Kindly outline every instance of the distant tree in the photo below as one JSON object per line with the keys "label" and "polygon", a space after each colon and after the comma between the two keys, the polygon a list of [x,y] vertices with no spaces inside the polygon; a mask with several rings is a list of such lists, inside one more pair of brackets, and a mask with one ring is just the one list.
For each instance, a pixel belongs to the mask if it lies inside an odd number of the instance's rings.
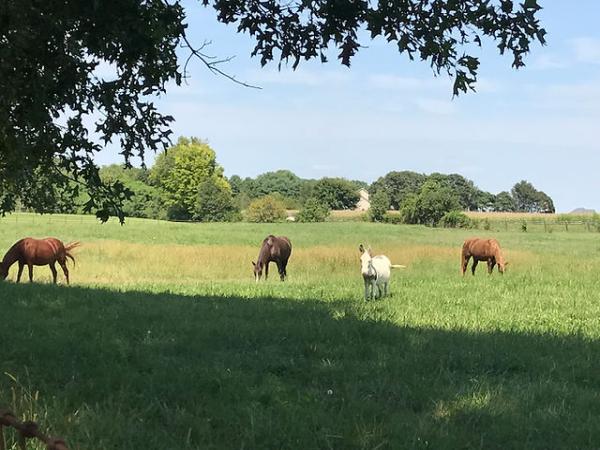
{"label": "distant tree", "polygon": [[537,203],[538,197],[537,191],[532,184],[524,180],[522,180],[514,185],[511,191],[517,211],[522,212],[534,212]]}
{"label": "distant tree", "polygon": [[370,207],[368,211],[368,216],[370,221],[377,222],[381,222],[385,220],[386,214],[389,209],[390,205],[390,199],[387,193],[383,190],[379,190],[370,197]]}
{"label": "distant tree", "polygon": [[389,197],[390,201],[390,206],[397,210],[409,194],[417,194],[427,179],[426,175],[410,171],[405,171],[397,172],[393,171],[380,178],[371,185],[368,192],[371,196],[381,190],[385,191]]}
{"label": "distant tree", "polygon": [[267,172],[260,175],[255,179],[256,191],[257,195],[261,196],[276,193],[278,193],[284,197],[288,198],[297,199],[299,198],[302,181],[301,179],[289,170],[280,170],[272,172]]}
{"label": "distant tree", "polygon": [[451,211],[455,211],[460,210],[461,206],[457,196],[448,186],[442,186],[437,182],[429,179],[422,187],[419,194],[413,194],[407,197],[400,210],[404,220],[407,223],[422,224],[432,226],[436,226],[445,214]]}
{"label": "distant tree", "polygon": [[544,192],[536,190],[532,184],[524,180],[514,185],[511,192],[515,203],[516,210],[522,212],[534,212],[553,213],[555,210],[552,199]]}
{"label": "distant tree", "polygon": [[330,209],[339,210],[355,208],[360,198],[355,185],[351,182],[343,178],[322,178],[313,185],[311,192],[313,197],[317,199],[321,203],[327,205]]}
{"label": "distant tree", "polygon": [[158,156],[150,174],[150,180],[165,191],[167,204],[170,218],[183,219],[190,219],[194,216],[198,201],[199,188],[205,181],[210,180],[217,186],[231,193],[231,188],[223,173],[223,168],[217,164],[215,152],[204,142],[196,138],[182,138],[178,140],[177,144]]}
{"label": "distant tree", "polygon": [[118,183],[122,183],[124,187],[133,194],[122,202],[122,211],[126,217],[137,217],[159,219],[167,219],[167,209],[165,202],[164,194],[161,189],[148,183],[149,179],[149,171],[144,168],[126,167],[122,165],[114,164],[101,167],[99,173],[103,181],[111,184]]}
{"label": "distant tree", "polygon": [[269,195],[253,200],[245,211],[246,220],[250,222],[278,222],[286,219],[286,210],[283,201],[275,196],[271,195]]}
{"label": "distant tree", "polygon": [[447,187],[453,191],[457,197],[462,209],[464,210],[475,211],[483,208],[480,203],[481,191],[474,185],[473,181],[467,179],[463,176],[458,174],[449,174],[433,173],[428,176],[427,180],[432,180],[443,186]]}
{"label": "distant tree", "polygon": [[228,180],[231,187],[232,193],[235,196],[243,192],[243,181],[240,176],[236,175],[232,175]]}
{"label": "distant tree", "polygon": [[478,190],[477,199],[478,206],[478,210],[483,211],[493,211],[495,208],[496,200],[496,196],[486,191]]}
{"label": "distant tree", "polygon": [[205,179],[199,187],[197,201],[193,211],[193,219],[198,221],[207,222],[212,222],[231,221],[236,217],[237,211],[233,201],[233,197],[229,188],[221,183],[213,177]]}
{"label": "distant tree", "polygon": [[494,203],[494,211],[499,212],[513,212],[517,209],[513,198],[509,192],[503,191],[496,195]]}
{"label": "distant tree", "polygon": [[315,198],[309,198],[304,204],[302,208],[299,212],[296,218],[299,222],[324,222],[330,214],[330,211],[328,207],[317,199]]}
{"label": "distant tree", "polygon": [[555,214],[555,207],[552,199],[544,192],[538,190],[537,201],[537,208],[538,212],[551,214]]}
{"label": "distant tree", "polygon": [[313,198],[313,190],[318,180],[312,179],[303,179],[300,189],[300,193],[299,198],[302,203],[306,202],[309,198]]}

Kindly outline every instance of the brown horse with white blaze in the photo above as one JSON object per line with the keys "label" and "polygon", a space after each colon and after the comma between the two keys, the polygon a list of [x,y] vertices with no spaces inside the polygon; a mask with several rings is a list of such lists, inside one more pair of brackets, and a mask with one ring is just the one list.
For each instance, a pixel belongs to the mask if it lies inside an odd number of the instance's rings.
{"label": "brown horse with white blaze", "polygon": [[465,241],[462,248],[461,261],[461,272],[464,277],[470,258],[473,258],[473,263],[471,269],[473,276],[479,261],[486,261],[488,266],[488,273],[491,274],[496,264],[498,265],[498,271],[503,274],[508,263],[504,259],[499,243],[496,239],[488,239],[472,238]]}
{"label": "brown horse with white blaze", "polygon": [[269,235],[264,239],[256,262],[252,262],[254,269],[254,274],[256,282],[260,280],[263,270],[265,271],[265,281],[268,277],[269,263],[274,261],[277,265],[281,281],[284,281],[287,276],[287,265],[292,249],[291,241],[285,236],[277,236]]}
{"label": "brown horse with white blaze", "polygon": [[33,280],[33,265],[40,266],[49,265],[52,273],[54,283],[56,284],[57,280],[57,271],[55,265],[58,262],[64,273],[68,285],[69,283],[69,271],[66,264],[67,258],[71,259],[75,265],[75,260],[70,251],[79,246],[80,242],[72,242],[66,245],[58,239],[54,238],[36,239],[28,237],[18,241],[8,250],[0,264],[0,279],[6,279],[10,268],[16,261],[19,266],[17,277],[17,282],[20,282],[21,277],[24,266],[28,265],[29,279],[31,283]]}

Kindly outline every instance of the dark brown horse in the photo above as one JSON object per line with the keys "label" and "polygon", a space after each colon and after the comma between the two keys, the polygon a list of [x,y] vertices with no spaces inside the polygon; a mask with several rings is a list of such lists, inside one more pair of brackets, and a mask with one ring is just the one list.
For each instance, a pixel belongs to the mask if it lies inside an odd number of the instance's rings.
{"label": "dark brown horse", "polygon": [[495,239],[488,239],[472,238],[465,241],[462,248],[461,261],[461,270],[464,277],[470,258],[473,258],[472,273],[474,276],[477,265],[479,261],[486,261],[488,266],[488,273],[491,274],[496,264],[498,265],[498,271],[503,274],[508,263],[504,259],[498,241]]}
{"label": "dark brown horse", "polygon": [[31,283],[33,280],[33,265],[40,266],[49,265],[53,276],[53,281],[56,285],[57,279],[57,271],[55,265],[58,262],[63,271],[66,278],[67,284],[69,284],[69,272],[66,263],[67,258],[70,258],[75,265],[75,260],[70,252],[76,247],[80,246],[79,242],[74,242],[70,243],[65,246],[61,241],[55,238],[36,239],[32,238],[24,238],[15,243],[8,251],[0,263],[0,279],[3,280],[8,276],[9,268],[16,262],[18,262],[19,268],[17,278],[18,283],[21,277],[24,266],[28,265],[29,277]]}
{"label": "dark brown horse", "polygon": [[256,263],[253,261],[255,279],[257,282],[261,279],[263,268],[265,272],[265,281],[268,277],[269,262],[274,261],[277,265],[281,281],[284,281],[287,276],[286,267],[292,250],[292,246],[290,240],[284,236],[277,237],[269,234],[263,241]]}

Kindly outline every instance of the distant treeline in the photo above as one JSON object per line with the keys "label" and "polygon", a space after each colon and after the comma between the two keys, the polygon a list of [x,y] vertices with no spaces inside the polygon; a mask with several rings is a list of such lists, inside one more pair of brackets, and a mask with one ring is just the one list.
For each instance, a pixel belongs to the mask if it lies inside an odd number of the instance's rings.
{"label": "distant treeline", "polygon": [[[495,195],[481,190],[471,181],[461,175],[434,173],[429,175],[408,171],[390,172],[370,185],[363,181],[329,177],[318,179],[303,179],[288,170],[269,171],[254,178],[237,176],[225,177],[223,168],[216,162],[216,154],[207,143],[195,138],[180,138],[177,144],[160,154],[150,168],[126,168],[120,165],[111,165],[100,168],[100,176],[107,186],[118,184],[125,186],[127,190],[122,202],[122,208],[126,216],[159,219],[201,221],[226,221],[247,219],[253,221],[283,220],[286,216],[285,209],[301,210],[298,219],[308,221],[325,220],[331,210],[354,209],[360,199],[359,190],[364,189],[370,193],[372,207],[368,219],[380,221],[387,220],[386,210],[393,209],[400,211],[403,222],[436,225],[449,211],[555,212],[552,198],[525,180],[515,184],[512,189]],[[60,192],[52,192],[55,198],[47,212],[83,212],[87,199],[81,195],[78,202],[62,201]],[[454,221],[461,219],[450,217]]]}

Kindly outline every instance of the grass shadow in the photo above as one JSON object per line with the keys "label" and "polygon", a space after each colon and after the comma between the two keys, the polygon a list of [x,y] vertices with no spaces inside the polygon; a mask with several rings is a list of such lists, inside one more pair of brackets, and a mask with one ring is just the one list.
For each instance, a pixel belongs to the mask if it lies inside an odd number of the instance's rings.
{"label": "grass shadow", "polygon": [[[600,432],[596,419],[600,413],[600,343],[580,337],[399,327],[379,315],[382,305],[272,298],[202,297],[71,287],[0,283],[0,307],[2,312],[0,373],[7,373],[41,395],[34,408],[75,449],[310,448],[529,448],[597,448]],[[11,403],[10,392],[23,393],[10,377],[0,375],[0,403]]]}

